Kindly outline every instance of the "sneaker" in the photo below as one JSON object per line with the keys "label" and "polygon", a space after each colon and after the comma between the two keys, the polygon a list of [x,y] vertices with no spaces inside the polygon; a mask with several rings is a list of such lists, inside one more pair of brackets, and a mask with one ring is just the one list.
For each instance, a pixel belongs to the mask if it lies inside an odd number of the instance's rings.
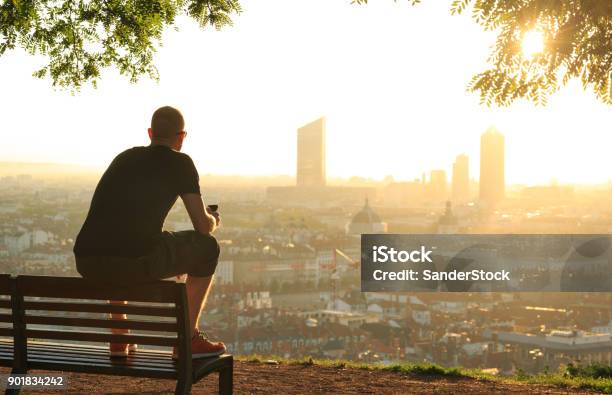
{"label": "sneaker", "polygon": [[129,353],[134,353],[137,349],[137,345],[135,344],[113,343],[110,343],[109,347],[110,353],[111,358],[123,358],[128,357]]}
{"label": "sneaker", "polygon": [[[191,341],[192,358],[195,359],[200,358],[204,358],[222,355],[226,352],[226,348],[223,342],[213,342],[209,340],[205,334],[198,331],[194,335]],[[178,355],[177,348],[175,347],[172,355],[173,359],[178,359]]]}

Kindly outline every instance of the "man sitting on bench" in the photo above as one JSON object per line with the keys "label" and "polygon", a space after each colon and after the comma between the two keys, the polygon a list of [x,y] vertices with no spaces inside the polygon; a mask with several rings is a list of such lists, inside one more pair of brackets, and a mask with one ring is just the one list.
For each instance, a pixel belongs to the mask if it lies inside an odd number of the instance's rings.
{"label": "man sitting on bench", "polygon": [[[220,250],[217,241],[211,234],[219,224],[219,215],[205,206],[200,195],[199,176],[191,158],[180,151],[186,135],[183,116],[176,108],[162,107],[154,112],[148,132],[151,142],[149,146],[135,147],[120,153],[112,162],[101,178],[96,188],[87,217],[76,239],[74,250],[78,272],[85,278],[128,286],[132,284],[167,278],[187,274],[186,288],[192,336],[192,354],[195,359],[223,354],[226,349],[223,343],[210,341],[198,331],[198,321],[210,289]],[[162,231],[164,220],[180,195],[195,230],[174,232]],[[135,345],[110,343],[111,356],[125,357],[135,349]],[[126,315],[112,315],[113,319],[126,319]],[[173,355],[177,357],[175,348]]]}

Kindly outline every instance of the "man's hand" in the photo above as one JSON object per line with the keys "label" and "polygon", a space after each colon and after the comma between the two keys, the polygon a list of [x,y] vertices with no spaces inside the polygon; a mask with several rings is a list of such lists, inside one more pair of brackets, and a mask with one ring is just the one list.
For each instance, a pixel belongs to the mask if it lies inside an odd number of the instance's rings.
{"label": "man's hand", "polygon": [[213,217],[214,216],[216,228],[217,227],[219,226],[221,221],[220,219],[220,215],[218,211],[211,211],[209,207],[210,206],[206,206],[206,212]]}
{"label": "man's hand", "polygon": [[209,234],[213,232],[219,222],[218,218],[210,214],[204,204],[200,195],[195,193],[180,195],[191,220],[195,230],[203,234]]}

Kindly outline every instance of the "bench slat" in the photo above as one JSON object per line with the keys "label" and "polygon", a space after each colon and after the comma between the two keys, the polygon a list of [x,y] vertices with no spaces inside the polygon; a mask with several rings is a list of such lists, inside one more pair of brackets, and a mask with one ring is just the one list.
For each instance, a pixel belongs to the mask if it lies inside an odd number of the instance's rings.
{"label": "bench slat", "polygon": [[12,341],[8,341],[2,340],[0,342],[0,358],[6,359],[7,358],[13,359],[13,345]]}
{"label": "bench slat", "polygon": [[29,338],[63,340],[84,341],[99,342],[132,343],[141,344],[163,346],[174,346],[177,342],[177,337],[139,335],[125,334],[116,334],[96,332],[58,331],[31,329],[26,329],[26,336]]}
{"label": "bench slat", "polygon": [[[58,358],[75,358],[75,357],[88,359],[93,361],[97,360],[101,360],[105,361],[109,360],[110,356],[108,348],[101,352],[90,352],[87,350],[76,350],[71,347],[67,350],[62,350],[46,348],[33,348],[28,350],[31,355],[52,355]],[[128,360],[132,364],[137,364],[141,363],[145,364],[162,365],[174,365],[175,363],[171,357],[171,353],[152,355],[147,351],[140,349],[134,353],[130,353],[129,358],[117,358],[113,359],[114,362],[119,363],[123,360]]]}
{"label": "bench slat", "polygon": [[106,365],[132,367],[148,367],[152,368],[159,367],[165,369],[175,369],[175,365],[171,359],[169,358],[165,360],[137,359],[133,358],[131,354],[126,358],[110,358],[109,354],[95,356],[79,354],[60,354],[48,351],[30,351],[27,359],[43,359],[71,362],[77,362],[92,363]]}
{"label": "bench slat", "polygon": [[127,314],[166,317],[176,317],[176,312],[175,307],[154,306],[124,305],[119,305],[104,303],[78,303],[74,302],[70,303],[63,302],[25,301],[23,306],[27,310],[54,311],[77,312],[106,313]]}
{"label": "bench slat", "polygon": [[12,314],[0,314],[0,322],[13,322],[13,318]]}
{"label": "bench slat", "polygon": [[[138,330],[143,330],[169,332],[177,332],[177,327],[176,323],[170,322],[137,321],[133,320],[89,319],[91,318],[80,318],[49,316],[31,316],[27,315],[24,320],[28,324],[54,325],[65,326],[99,328],[131,329]],[[0,319],[1,322],[1,314]]]}
{"label": "bench slat", "polygon": [[[28,344],[28,350],[37,350],[44,351],[48,350],[56,353],[60,353],[87,355],[97,356],[101,355],[108,357],[109,353],[108,346],[104,346],[86,345],[74,343],[70,344],[66,343],[56,343],[31,341]],[[156,350],[139,348],[136,353],[131,354],[132,358],[143,359],[167,360],[171,358],[171,353],[163,350]]]}
{"label": "bench slat", "polygon": [[157,281],[145,284],[125,286],[108,285],[82,278],[38,276],[18,276],[16,285],[23,296],[30,296],[64,298],[137,301],[146,302],[174,302],[177,288],[185,285],[184,284],[167,281]]}
{"label": "bench slat", "polygon": [[3,308],[8,309],[12,308],[11,300],[2,299],[1,301],[0,299],[0,308]]}

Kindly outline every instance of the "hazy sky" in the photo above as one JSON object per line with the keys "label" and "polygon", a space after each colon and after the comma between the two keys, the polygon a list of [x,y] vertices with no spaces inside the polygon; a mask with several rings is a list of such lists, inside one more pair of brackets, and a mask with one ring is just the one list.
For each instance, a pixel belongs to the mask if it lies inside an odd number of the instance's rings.
{"label": "hazy sky", "polygon": [[106,73],[97,90],[88,87],[75,95],[52,89],[48,80],[36,80],[30,75],[42,61],[15,50],[0,58],[0,100],[1,128],[0,161],[23,161],[77,163],[103,167],[125,148],[148,143],[146,132],[153,109],[166,104],[178,106],[186,116],[188,136],[183,150],[191,155],[202,173],[229,174],[295,174],[296,128],[322,115],[327,116],[327,175],[346,177],[356,175],[381,178],[390,173],[397,179],[411,179],[436,167],[450,171],[455,156],[461,152],[470,155],[471,177],[478,177],[479,135],[493,123],[506,137],[508,182],[545,183],[556,177],[560,182],[601,182],[610,180],[612,109],[598,102],[590,92],[583,92],[577,83],[555,94],[544,109],[524,102],[502,109],[479,107],[477,95],[466,93],[465,87],[473,73],[483,70],[493,35],[484,32],[468,16],[450,17],[448,1],[426,1],[417,7],[380,0],[366,6],[351,5],[349,0],[244,0],[244,13],[235,19],[235,26],[221,31],[201,30],[189,20],[180,21],[180,32],[168,31],[155,60],[162,78],[158,84],[145,78],[134,86],[114,71]]}

